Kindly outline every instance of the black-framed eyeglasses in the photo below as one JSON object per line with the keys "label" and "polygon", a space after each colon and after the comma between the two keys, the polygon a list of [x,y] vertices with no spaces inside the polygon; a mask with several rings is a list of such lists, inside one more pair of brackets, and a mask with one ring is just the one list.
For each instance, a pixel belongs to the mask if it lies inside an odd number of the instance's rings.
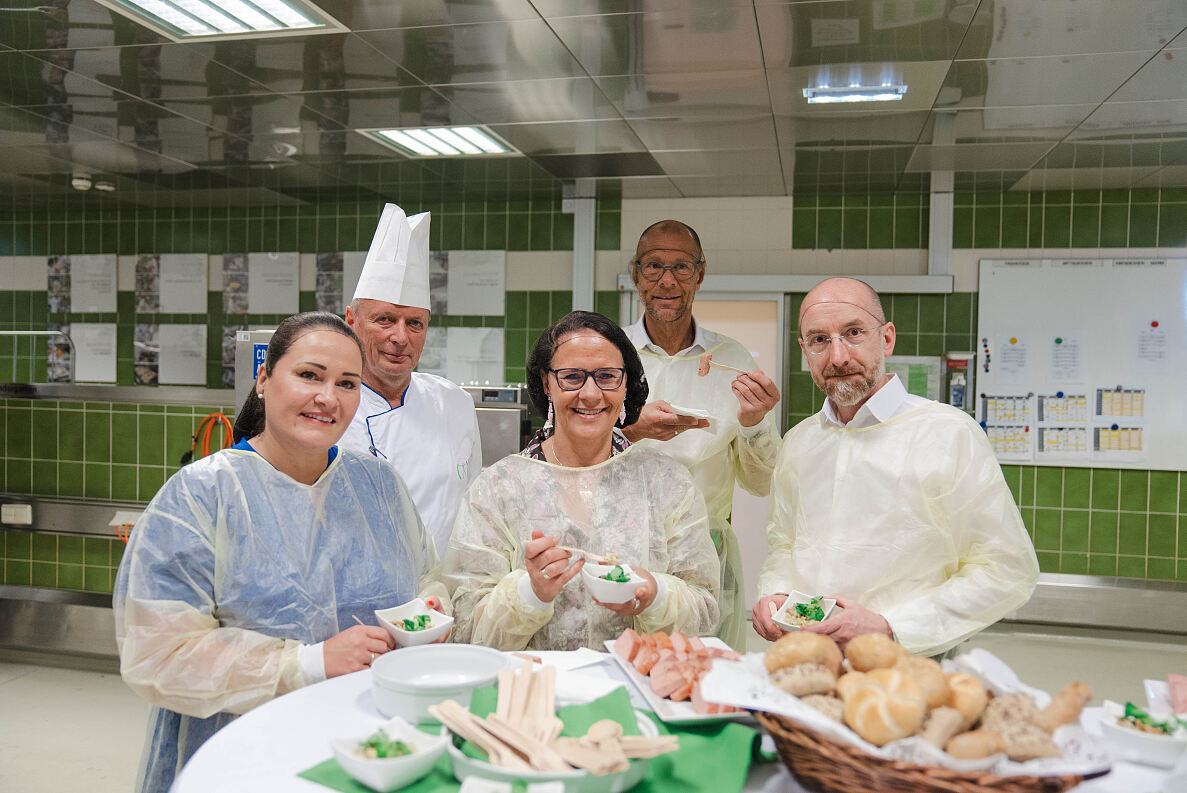
{"label": "black-framed eyeglasses", "polygon": [[576,391],[581,389],[591,376],[596,386],[601,390],[610,391],[618,389],[623,383],[625,376],[625,368],[603,367],[592,371],[578,368],[571,368],[549,369],[561,390],[568,391]]}
{"label": "black-framed eyeglasses", "polygon": [[672,264],[664,264],[658,261],[644,261],[636,263],[636,267],[642,278],[650,282],[656,282],[662,279],[665,271],[670,271],[675,279],[679,281],[687,281],[691,280],[702,262],[678,261]]}

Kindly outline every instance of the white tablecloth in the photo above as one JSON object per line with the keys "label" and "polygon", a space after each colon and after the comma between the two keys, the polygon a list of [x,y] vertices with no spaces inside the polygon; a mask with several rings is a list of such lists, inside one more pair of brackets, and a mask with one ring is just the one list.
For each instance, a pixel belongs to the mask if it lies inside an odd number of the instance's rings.
{"label": "white tablecloth", "polygon": [[[172,793],[326,793],[327,788],[296,776],[300,772],[330,757],[329,739],[367,733],[386,720],[374,707],[369,669],[301,689],[248,712],[214,735],[191,759],[173,784]],[[555,652],[535,653],[559,668],[557,687],[558,701],[595,698],[616,685],[626,685],[635,706],[648,711],[647,703],[604,653],[582,650],[570,653]],[[1176,792],[1166,788],[1167,772],[1121,761],[1110,775],[1076,787],[1076,793],[1187,793],[1187,785]],[[750,793],[807,793],[780,763],[755,764],[744,789]],[[1086,716],[1086,729],[1092,730],[1090,711]]]}

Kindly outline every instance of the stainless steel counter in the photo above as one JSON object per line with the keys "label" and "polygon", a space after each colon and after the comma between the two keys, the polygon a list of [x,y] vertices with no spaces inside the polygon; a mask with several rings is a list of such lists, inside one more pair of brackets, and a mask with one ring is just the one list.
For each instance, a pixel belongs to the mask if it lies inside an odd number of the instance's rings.
{"label": "stainless steel counter", "polygon": [[1149,632],[1187,636],[1187,583],[1110,577],[1052,574],[1042,574],[1037,587],[1029,602],[1004,621],[1011,623],[1110,629],[1138,632]]}

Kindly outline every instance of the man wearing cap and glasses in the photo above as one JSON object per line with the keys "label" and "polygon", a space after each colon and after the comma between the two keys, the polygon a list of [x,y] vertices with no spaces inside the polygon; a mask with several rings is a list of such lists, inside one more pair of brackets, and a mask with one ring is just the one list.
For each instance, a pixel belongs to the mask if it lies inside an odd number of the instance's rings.
{"label": "man wearing cap and glasses", "polygon": [[895,348],[895,326],[887,321],[877,293],[861,280],[835,277],[821,282],[806,295],[799,312],[799,340],[814,383],[828,396],[822,411],[798,424],[784,437],[772,481],[772,505],[767,528],[769,551],[759,577],[760,598],[753,610],[755,630],[772,641],[784,633],[771,619],[791,591],[836,598],[843,611],[802,629],[832,636],[841,646],[860,633],[881,633],[894,637],[914,655],[939,655],[1027,602],[1039,575],[1033,546],[983,430],[964,411],[908,393],[896,375],[886,374],[885,359]]}
{"label": "man wearing cap and glasses", "polygon": [[359,407],[340,445],[368,452],[391,463],[404,481],[425,527],[434,538],[438,553],[443,555],[463,493],[481,471],[481,450],[477,417],[472,398],[456,384],[435,375],[415,371],[427,337],[430,318],[429,286],[429,212],[407,217],[400,207],[388,203],[384,208],[351,303],[344,316],[364,345],[364,365]]}
{"label": "man wearing cap and glasses", "polygon": [[[758,368],[749,352],[739,342],[704,328],[692,317],[693,300],[705,276],[705,258],[697,232],[682,222],[667,219],[644,229],[631,262],[632,278],[640,297],[642,316],[624,331],[640,353],[653,401],[645,405],[638,421],[622,430],[631,443],[641,443],[672,456],[687,467],[704,496],[709,515],[710,529],[721,563],[721,626],[718,635],[734,648],[744,648],[748,615],[741,592],[742,572],[739,545],[730,524],[735,481],[752,494],[766,496],[779,442],[777,423],[771,411],[779,402],[778,387]],[[710,351],[714,360],[747,372],[740,375],[715,367],[705,377],[698,377],[699,356]],[[678,414],[672,404],[708,413],[712,420]]]}

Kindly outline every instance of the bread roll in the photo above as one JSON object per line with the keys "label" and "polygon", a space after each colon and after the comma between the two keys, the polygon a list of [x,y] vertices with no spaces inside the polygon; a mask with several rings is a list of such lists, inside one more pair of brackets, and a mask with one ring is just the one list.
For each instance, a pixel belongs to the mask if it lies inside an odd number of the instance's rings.
{"label": "bread roll", "polygon": [[950,689],[948,680],[939,663],[929,658],[918,658],[910,657],[898,662],[895,667],[901,669],[920,687],[929,708],[938,708],[947,704],[950,696]]}
{"label": "bread roll", "polygon": [[954,758],[963,759],[978,759],[988,757],[994,754],[1005,752],[1005,744],[1001,734],[983,729],[959,734],[950,739],[944,747],[946,752]]}
{"label": "bread roll", "polygon": [[1009,722],[1001,731],[1007,755],[1013,761],[1022,762],[1040,758],[1063,756],[1061,751],[1052,740],[1050,735],[1032,722]]}
{"label": "bread roll", "polygon": [[844,708],[844,703],[834,697],[815,694],[803,697],[802,701],[806,704],[822,713],[829,718],[837,722],[843,722]]}
{"label": "bread roll", "polygon": [[1036,718],[1034,723],[1049,733],[1053,733],[1056,728],[1065,724],[1075,723],[1079,719],[1082,709],[1092,697],[1092,688],[1083,682],[1073,682],[1068,684],[1055,694],[1048,706],[1041,711]]}
{"label": "bread roll", "polygon": [[910,656],[905,649],[884,634],[871,633],[858,636],[851,640],[846,647],[845,655],[854,669],[865,672],[875,669],[891,667]]}
{"label": "bread roll", "polygon": [[844,718],[846,723],[866,740],[878,746],[915,734],[920,728],[927,710],[923,696],[914,682],[900,671],[892,669],[878,669],[868,674],[866,683],[856,690],[846,702]]}
{"label": "bread roll", "polygon": [[836,677],[828,668],[818,664],[799,664],[777,670],[771,674],[771,682],[778,687],[786,692],[800,697],[815,694],[827,694],[834,691],[836,683]]}
{"label": "bread roll", "polygon": [[982,728],[1004,733],[1007,726],[1022,723],[1034,723],[1040,713],[1032,697],[1022,693],[999,695],[989,702],[982,717],[981,724]]}
{"label": "bread roll", "polygon": [[829,637],[809,632],[800,631],[786,634],[776,641],[765,653],[765,664],[768,672],[803,663],[819,664],[829,669],[835,676],[839,674],[842,661],[841,653],[835,642]]}
{"label": "bread roll", "polygon": [[921,737],[939,748],[943,749],[950,739],[962,731],[963,717],[959,712],[954,709],[946,707],[938,707],[928,714],[922,726],[920,733]]}
{"label": "bread roll", "polygon": [[861,672],[850,672],[843,675],[837,680],[836,689],[837,696],[843,701],[847,701],[852,694],[866,682],[866,674]]}
{"label": "bread roll", "polygon": [[961,673],[948,674],[948,680],[950,691],[948,706],[960,712],[964,719],[964,729],[968,729],[980,719],[986,707],[988,700],[988,694],[978,679],[969,674]]}

